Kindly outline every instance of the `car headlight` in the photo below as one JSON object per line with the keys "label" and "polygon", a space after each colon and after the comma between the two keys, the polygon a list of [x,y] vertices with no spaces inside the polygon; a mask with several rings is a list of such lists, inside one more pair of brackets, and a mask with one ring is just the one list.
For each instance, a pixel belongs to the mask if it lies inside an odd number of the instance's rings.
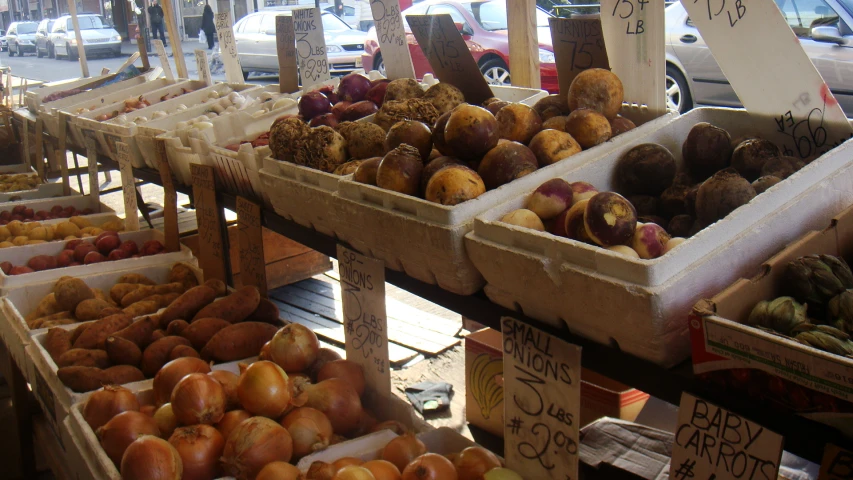
{"label": "car headlight", "polygon": [[116,35],[111,37],[111,41],[121,41],[121,39],[122,39],[120,35]]}
{"label": "car headlight", "polygon": [[538,52],[539,58],[540,63],[555,63],[555,56],[553,52],[540,48]]}
{"label": "car headlight", "polygon": [[77,45],[77,41],[76,38],[72,38],[71,40],[70,38],[69,44],[75,46]]}
{"label": "car headlight", "polygon": [[343,51],[341,47],[336,45],[327,45],[327,53],[337,53]]}

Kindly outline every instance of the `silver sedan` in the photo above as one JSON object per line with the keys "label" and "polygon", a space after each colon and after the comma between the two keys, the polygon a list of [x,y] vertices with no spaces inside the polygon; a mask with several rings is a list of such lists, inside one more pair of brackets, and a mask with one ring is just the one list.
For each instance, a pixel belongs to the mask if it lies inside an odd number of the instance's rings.
{"label": "silver sedan", "polygon": [[[775,0],[805,50],[828,85],[848,117],[853,117],[853,28],[853,0]],[[741,103],[707,46],[681,4],[677,2],[666,8],[666,74],[667,102],[670,109],[684,112],[698,104],[740,107]]]}

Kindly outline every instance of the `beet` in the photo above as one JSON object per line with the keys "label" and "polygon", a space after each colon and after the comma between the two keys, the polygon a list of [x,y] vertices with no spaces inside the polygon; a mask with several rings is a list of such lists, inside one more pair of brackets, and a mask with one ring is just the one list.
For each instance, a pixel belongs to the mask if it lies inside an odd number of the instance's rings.
{"label": "beet", "polygon": [[636,146],[624,154],[617,164],[616,175],[620,190],[632,194],[659,195],[673,182],[676,172],[675,160],[671,152],[663,146],[656,144],[648,143]]}
{"label": "beet", "polygon": [[762,175],[762,170],[765,163],[781,155],[780,151],[776,145],[769,141],[763,139],[755,138],[746,140],[737,146],[732,154],[731,161],[731,165],[738,173],[749,181],[753,181]]}
{"label": "beet", "polygon": [[699,122],[692,128],[682,146],[682,156],[687,168],[696,179],[703,180],[729,165],[732,154],[731,137],[727,131],[704,122]]}
{"label": "beet", "polygon": [[696,200],[696,211],[698,220],[705,226],[709,225],[723,218],[737,208],[747,203],[756,196],[755,190],[746,179],[740,176],[734,169],[730,168],[718,172],[699,187]]}

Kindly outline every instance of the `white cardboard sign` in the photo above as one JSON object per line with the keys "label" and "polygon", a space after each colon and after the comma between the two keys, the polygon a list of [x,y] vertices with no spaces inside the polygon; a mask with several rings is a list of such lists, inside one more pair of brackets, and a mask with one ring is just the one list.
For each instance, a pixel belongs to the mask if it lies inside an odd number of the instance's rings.
{"label": "white cardboard sign", "polygon": [[756,128],[761,135],[777,144],[786,155],[807,158],[824,153],[852,136],[853,130],[833,95],[805,52],[796,36],[773,0],[687,0],[682,3],[744,106],[757,119]]}
{"label": "white cardboard sign", "polygon": [[734,413],[684,392],[681,399],[670,467],[670,478],[674,480],[726,480],[733,479],[777,480],[784,440],[782,436]]}
{"label": "white cardboard sign", "polygon": [[175,79],[174,75],[171,68],[165,49],[163,42],[160,40],[156,39],[152,41],[158,57],[165,75],[166,79],[171,81]]}
{"label": "white cardboard sign", "polygon": [[383,262],[363,255],[338,244],[337,249],[341,283],[347,359],[360,364],[363,368],[367,389],[384,396],[391,395],[390,369],[387,332],[387,320],[385,304],[385,268]]}
{"label": "white cardboard sign", "polygon": [[370,5],[375,24],[376,32],[381,49],[382,57],[386,72],[386,78],[393,80],[401,78],[415,78],[415,73],[403,23],[399,0],[371,0]]}
{"label": "white cardboard sign", "polygon": [[243,84],[244,82],[241,65],[239,59],[235,39],[233,33],[233,23],[231,19],[230,11],[215,14],[215,25],[220,45],[220,50],[222,59],[226,73],[226,79],[228,83]]}
{"label": "white cardboard sign", "polygon": [[197,69],[199,77],[199,80],[203,81],[208,86],[212,85],[212,79],[211,75],[210,68],[207,56],[206,51],[202,49],[195,49],[194,52],[197,65]]}
{"label": "white cardboard sign", "polygon": [[139,221],[135,182],[130,157],[130,146],[122,142],[116,142],[117,156],[121,177],[125,210],[125,222],[126,230],[131,231],[139,231]]}
{"label": "white cardboard sign", "polygon": [[331,79],[330,75],[323,26],[321,18],[321,12],[319,8],[305,8],[303,9],[294,9],[292,13],[296,40],[296,45],[301,84],[303,89],[307,89],[316,84]]}
{"label": "white cardboard sign", "polygon": [[578,480],[578,470],[581,373],[581,348],[559,339],[510,317],[503,317],[501,321],[503,338],[504,418],[507,423],[504,428],[506,466],[530,479]]}
{"label": "white cardboard sign", "polygon": [[624,101],[630,104],[645,105],[654,115],[663,115],[666,111],[665,82],[665,31],[664,2],[660,0],[601,0],[601,22],[610,68],[623,81]]}

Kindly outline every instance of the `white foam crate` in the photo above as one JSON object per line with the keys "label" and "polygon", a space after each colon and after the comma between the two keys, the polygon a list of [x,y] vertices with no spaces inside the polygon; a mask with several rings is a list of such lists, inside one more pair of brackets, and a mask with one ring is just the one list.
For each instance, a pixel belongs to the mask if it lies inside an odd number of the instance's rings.
{"label": "white foam crate", "polygon": [[[623,351],[665,366],[672,366],[689,355],[687,316],[697,300],[714,294],[781,247],[811,228],[821,228],[838,209],[839,198],[853,203],[852,176],[839,178],[840,169],[853,158],[853,141],[848,141],[694,236],[666,255],[654,260],[633,260],[609,251],[564,238],[504,224],[498,220],[505,214],[524,205],[527,197],[539,183],[527,188],[513,199],[478,216],[472,233],[467,234],[465,244],[469,257],[488,282],[485,293],[494,302],[556,327],[568,326],[571,331],[604,344],[618,345]],[[690,129],[698,122],[706,122],[727,129],[734,138],[751,133],[754,121],[744,110],[704,108],[691,111],[660,129],[620,146],[603,157],[557,175],[569,181],[587,181],[603,191],[613,188],[615,166],[624,153],[637,144],[652,142],[667,146],[681,165],[681,146]]]}
{"label": "white foam crate", "polygon": [[[12,198],[17,197],[21,197],[21,199],[35,199],[46,198],[54,196],[59,196],[63,194],[61,183],[57,184],[52,184],[40,183],[35,189],[6,192],[0,192],[0,203],[14,201]],[[28,174],[37,175],[37,173],[32,166],[25,164],[5,165],[0,170],[0,175]]]}
{"label": "white foam crate", "polygon": [[338,195],[346,200],[332,217],[335,236],[348,243],[356,250],[383,261],[388,268],[403,272],[412,277],[460,295],[470,295],[481,289],[485,282],[482,276],[469,259],[462,239],[473,227],[474,216],[534,188],[546,180],[600,157],[615,149],[635,143],[636,139],[660,129],[676,117],[671,113],[642,124],[641,117],[646,111],[625,108],[622,113],[629,118],[636,119],[639,126],[602,144],[534,172],[473,199],[455,206],[446,206],[415,197],[356,182],[349,178],[341,179],[338,185]]}
{"label": "white foam crate", "polygon": [[43,105],[49,105],[53,102],[42,103],[42,99],[52,93],[74,89],[92,82],[115,77],[115,73],[87,78],[79,78],[47,83],[38,88],[27,91],[25,95],[27,107],[29,111],[36,115]]}
{"label": "white foam crate", "polygon": [[[23,206],[31,208],[36,212],[43,210],[48,211],[55,205],[59,205],[63,207],[72,206],[81,211],[90,208],[94,212],[84,217],[94,223],[101,224],[108,218],[115,217],[115,211],[110,207],[98,199],[94,199],[88,195],[71,195],[69,196],[61,196],[48,198],[24,199],[6,202],[0,202],[0,211],[8,210],[10,211],[17,206]],[[66,218],[59,218],[55,219],[41,221],[42,224],[54,224],[69,220]],[[41,186],[58,185],[59,192],[61,195],[61,184],[44,184]]]}
{"label": "white foam crate", "polygon": [[[86,393],[74,392],[63,384],[57,376],[58,367],[42,345],[49,329],[30,330],[29,344],[25,347],[26,369],[26,377],[36,398],[42,406],[45,416],[52,425],[59,425],[68,414],[72,406],[85,398]],[[2,310],[7,319],[12,318],[22,322],[23,318],[20,311],[31,311],[37,304],[39,300],[52,291],[55,281],[10,292],[2,298]],[[107,292],[114,285],[117,278],[126,273],[140,273],[158,283],[166,283],[172,264],[161,264],[130,270],[113,271],[81,278],[92,288],[99,288]],[[201,283],[203,277],[202,272],[194,264],[190,264]],[[57,327],[67,330],[73,329],[85,322]],[[135,383],[151,382],[147,380]],[[19,364],[23,372],[24,366]]]}

